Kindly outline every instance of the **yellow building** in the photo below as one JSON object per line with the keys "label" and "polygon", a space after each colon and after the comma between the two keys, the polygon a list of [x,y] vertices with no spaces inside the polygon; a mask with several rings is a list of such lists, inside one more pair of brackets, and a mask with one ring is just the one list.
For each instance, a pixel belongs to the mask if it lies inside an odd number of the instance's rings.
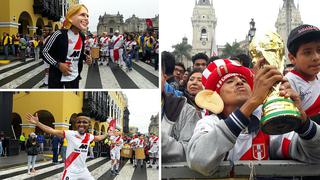
{"label": "yellow building", "polygon": [[[51,25],[55,31],[61,27],[60,19],[62,14],[62,9],[61,0],[1,0],[0,23],[0,36],[3,37],[3,32],[7,32],[11,35],[16,33],[33,35],[34,33],[41,34],[41,31],[45,25]],[[78,2],[77,0],[66,0],[66,8]]]}
{"label": "yellow building", "polygon": [[31,132],[42,133],[42,131],[26,121],[25,114],[29,113],[33,114],[38,113],[38,115],[40,122],[54,128],[63,130],[74,129],[75,118],[77,113],[81,112],[85,112],[89,113],[91,117],[90,132],[96,134],[103,134],[107,132],[108,124],[105,120],[109,117],[116,118],[117,124],[123,127],[123,112],[127,105],[127,98],[120,92],[49,92],[15,92],[13,98],[13,114],[12,125],[17,138],[23,131],[27,137]]}

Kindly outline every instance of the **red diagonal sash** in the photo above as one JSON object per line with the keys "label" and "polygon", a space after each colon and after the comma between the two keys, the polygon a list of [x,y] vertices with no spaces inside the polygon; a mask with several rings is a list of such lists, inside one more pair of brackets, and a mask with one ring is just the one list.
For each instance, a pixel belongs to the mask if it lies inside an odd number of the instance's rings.
{"label": "red diagonal sash", "polygon": [[[72,152],[67,158],[65,161],[65,166],[63,175],[62,179],[64,179],[65,175],[66,175],[67,169],[74,161],[80,154],[79,152]],[[90,134],[86,133],[85,137],[82,141],[81,143],[83,144],[87,144],[90,138]]]}
{"label": "red diagonal sash", "polygon": [[103,43],[104,43],[108,42],[106,41],[109,40],[108,36],[107,39],[106,37]]}
{"label": "red diagonal sash", "polygon": [[112,45],[114,48],[114,46],[120,39],[121,38],[123,37],[120,35],[119,36],[113,43]]}

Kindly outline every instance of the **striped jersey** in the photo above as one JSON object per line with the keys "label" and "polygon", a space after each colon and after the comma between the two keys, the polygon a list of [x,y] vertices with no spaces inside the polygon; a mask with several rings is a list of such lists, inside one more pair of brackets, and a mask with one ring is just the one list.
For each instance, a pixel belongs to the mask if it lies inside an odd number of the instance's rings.
{"label": "striped jersey", "polygon": [[315,80],[311,81],[307,81],[300,73],[294,70],[290,71],[292,72],[288,72],[286,76],[291,86],[300,96],[302,102],[301,105],[303,109],[309,117],[310,116],[314,116],[319,115],[320,111],[320,74],[319,72]]}
{"label": "striped jersey", "polygon": [[76,131],[68,130],[64,130],[64,136],[66,139],[68,143],[67,148],[65,164],[65,171],[71,172],[74,173],[80,173],[86,170],[87,168],[86,164],[85,164],[88,152],[90,142],[94,140],[94,135],[87,133],[83,134],[85,135],[81,135]]}

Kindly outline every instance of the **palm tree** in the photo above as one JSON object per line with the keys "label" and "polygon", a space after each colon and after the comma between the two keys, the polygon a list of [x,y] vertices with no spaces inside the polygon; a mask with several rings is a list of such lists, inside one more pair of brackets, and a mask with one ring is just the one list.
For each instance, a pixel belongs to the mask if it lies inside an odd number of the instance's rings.
{"label": "palm tree", "polygon": [[223,52],[222,57],[226,57],[235,56],[235,55],[245,53],[243,49],[240,47],[240,43],[239,43],[235,41],[235,43],[234,41],[232,45],[231,45],[228,43],[226,43],[225,48],[221,51]]}
{"label": "palm tree", "polygon": [[184,56],[185,57],[188,59],[191,59],[191,55],[190,53],[192,49],[192,46],[184,42],[177,44],[171,47],[175,48],[174,49],[173,53],[175,56],[178,62],[182,62]]}

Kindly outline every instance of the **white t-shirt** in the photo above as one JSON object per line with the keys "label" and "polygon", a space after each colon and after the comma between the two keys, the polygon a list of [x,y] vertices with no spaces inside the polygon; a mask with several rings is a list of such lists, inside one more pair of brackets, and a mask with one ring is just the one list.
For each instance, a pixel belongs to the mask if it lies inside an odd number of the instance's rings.
{"label": "white t-shirt", "polygon": [[89,45],[91,48],[93,47],[97,48],[95,47],[98,47],[98,43],[99,43],[97,38],[91,38],[87,41],[89,41]]}
{"label": "white t-shirt", "polygon": [[89,147],[90,143],[94,139],[94,135],[87,133],[83,135],[81,135],[76,131],[69,130],[65,130],[64,132],[64,136],[67,140],[68,143],[67,148],[66,154],[65,169],[69,172],[76,173],[80,173],[86,170],[87,170],[87,168],[86,164],[85,164]]}
{"label": "white t-shirt", "polygon": [[149,139],[150,143],[150,150],[149,151],[154,153],[157,152],[158,152],[159,142],[159,138],[157,137],[153,137],[155,138],[151,138]]}
{"label": "white t-shirt", "polygon": [[102,50],[103,51],[107,51],[108,49],[109,44],[110,40],[110,38],[108,37],[102,37],[101,36],[100,41],[102,45],[101,51]]}
{"label": "white t-shirt", "polygon": [[116,36],[114,35],[111,40],[112,44],[114,49],[117,49],[122,48],[124,41],[123,36],[121,35]]}
{"label": "white t-shirt", "polygon": [[134,40],[130,40],[132,41],[127,41],[125,42],[126,50],[131,51],[133,48],[134,45],[135,47],[136,43]]}
{"label": "white t-shirt", "polygon": [[61,80],[62,82],[66,82],[75,80],[79,74],[78,69],[78,63],[80,58],[82,46],[83,46],[82,40],[79,33],[76,35],[70,30],[68,30],[68,50],[66,63],[69,63],[71,68],[71,74],[67,76],[62,75]]}
{"label": "white t-shirt", "polygon": [[121,136],[111,136],[110,139],[112,143],[114,143],[111,148],[112,152],[113,151],[121,152],[120,151],[123,145],[123,138],[122,140]]}
{"label": "white t-shirt", "polygon": [[293,71],[287,73],[286,76],[292,88],[300,95],[301,101],[301,106],[308,116],[315,116],[320,114],[320,73],[318,73],[316,79],[312,81],[308,81],[298,72],[294,70],[291,70]]}
{"label": "white t-shirt", "polygon": [[142,139],[136,138],[135,140],[136,144],[136,148],[144,148],[144,139]]}

